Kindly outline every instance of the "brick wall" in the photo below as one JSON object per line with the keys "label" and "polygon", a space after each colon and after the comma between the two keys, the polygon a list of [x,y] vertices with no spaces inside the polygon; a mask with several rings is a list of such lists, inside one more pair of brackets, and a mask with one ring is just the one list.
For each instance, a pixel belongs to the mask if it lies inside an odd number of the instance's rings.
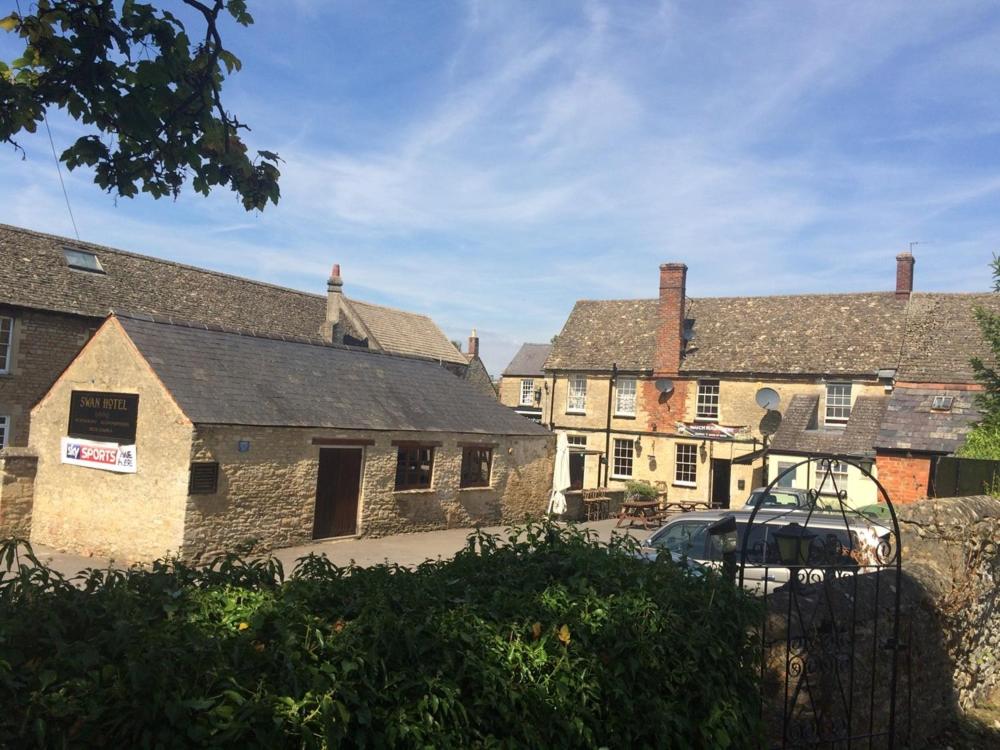
{"label": "brick wall", "polygon": [[902,454],[879,453],[876,458],[877,476],[894,504],[912,503],[928,497],[931,458],[926,456],[909,456]]}
{"label": "brick wall", "polygon": [[86,342],[91,332],[98,327],[99,321],[84,317],[18,308],[0,307],[0,315],[12,315],[14,319],[14,343],[11,373],[0,376],[0,415],[11,416],[11,434],[8,444],[12,446],[24,446],[28,444],[30,408],[39,400]]}

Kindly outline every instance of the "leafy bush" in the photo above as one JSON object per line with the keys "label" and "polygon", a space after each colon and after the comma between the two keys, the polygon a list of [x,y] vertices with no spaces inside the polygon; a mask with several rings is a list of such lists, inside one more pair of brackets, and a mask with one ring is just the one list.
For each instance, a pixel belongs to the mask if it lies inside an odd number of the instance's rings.
{"label": "leafy bush", "polygon": [[656,500],[659,496],[657,489],[647,482],[632,480],[626,483],[625,492],[625,497],[632,500]]}
{"label": "leafy bush", "polygon": [[164,561],[146,570],[88,570],[70,582],[40,564],[28,548],[9,542],[0,552],[0,714],[0,746],[211,747],[630,747],[749,747],[759,738],[754,636],[757,607],[742,591],[711,573],[698,577],[666,561],[637,561],[631,541],[601,545],[584,531],[530,524],[504,539],[476,532],[453,560],[417,566],[336,567],[324,557],[302,557],[286,581],[278,561],[223,558],[204,570]]}
{"label": "leafy bush", "polygon": [[965,443],[957,450],[957,455],[966,458],[1000,460],[1000,428],[984,425],[978,425],[968,433]]}

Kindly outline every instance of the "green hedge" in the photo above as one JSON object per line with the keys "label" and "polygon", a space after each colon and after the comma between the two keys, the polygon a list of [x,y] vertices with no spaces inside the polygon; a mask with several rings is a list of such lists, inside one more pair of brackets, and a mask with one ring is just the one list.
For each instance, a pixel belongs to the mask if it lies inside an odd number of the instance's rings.
{"label": "green hedge", "polygon": [[392,566],[338,568],[322,557],[303,557],[285,581],[278,561],[225,558],[204,570],[164,561],[145,571],[85,571],[72,584],[40,565],[27,548],[8,542],[0,554],[0,688],[0,746],[210,747],[750,747],[759,735],[753,626],[758,606],[736,588],[712,574],[698,576],[665,561],[647,564],[632,557],[628,544],[601,545],[583,531],[530,524],[505,539],[473,533],[466,548],[451,561],[426,563],[414,569]]}

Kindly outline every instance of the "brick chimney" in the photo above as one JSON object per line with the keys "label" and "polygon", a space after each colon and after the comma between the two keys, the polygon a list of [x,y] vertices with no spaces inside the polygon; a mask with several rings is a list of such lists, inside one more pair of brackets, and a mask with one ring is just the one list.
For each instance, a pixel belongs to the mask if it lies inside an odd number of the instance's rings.
{"label": "brick chimney", "polygon": [[322,331],[323,338],[328,342],[332,342],[334,329],[339,321],[341,306],[343,298],[343,283],[339,263],[333,265],[331,275],[328,280],[328,290],[326,318]]}
{"label": "brick chimney", "polygon": [[908,252],[904,252],[896,255],[896,296],[900,299],[908,299],[913,289],[913,272],[915,260],[914,256]]}
{"label": "brick chimney", "polygon": [[479,356],[479,338],[476,329],[473,328],[469,337],[467,355],[470,360]]}
{"label": "brick chimney", "polygon": [[675,376],[679,374],[680,363],[683,346],[683,332],[685,313],[686,279],[687,267],[684,263],[665,263],[660,266],[659,296],[657,322],[658,326],[654,370],[656,375]]}

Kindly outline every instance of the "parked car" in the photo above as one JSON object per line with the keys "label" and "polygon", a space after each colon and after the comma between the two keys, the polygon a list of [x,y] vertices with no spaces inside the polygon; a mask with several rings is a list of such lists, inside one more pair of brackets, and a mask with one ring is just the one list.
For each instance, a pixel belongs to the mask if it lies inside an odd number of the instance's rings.
{"label": "parked car", "polygon": [[751,509],[760,503],[764,507],[795,508],[808,508],[815,504],[816,500],[815,491],[797,488],[773,487],[769,493],[766,487],[760,487],[753,490],[745,503],[744,508]]}
{"label": "parked car", "polygon": [[[718,568],[722,563],[721,539],[708,535],[709,527],[731,514],[736,522],[738,555],[742,546],[752,509],[734,511],[718,510],[687,513],[672,519],[642,543],[643,555],[650,560],[667,551],[674,560],[689,559],[700,565]],[[859,516],[850,516],[845,520],[843,514],[815,511],[809,515],[807,529],[815,535],[812,544],[810,561],[819,566],[839,565],[858,566],[861,561],[870,560],[881,543],[889,538],[889,529],[875,522]],[[804,523],[806,515],[798,508],[769,507],[765,505],[758,511],[748,544],[748,564],[744,572],[744,586],[752,591],[760,591],[766,586],[770,590],[789,581],[789,569],[780,562],[774,532],[793,522]]]}

